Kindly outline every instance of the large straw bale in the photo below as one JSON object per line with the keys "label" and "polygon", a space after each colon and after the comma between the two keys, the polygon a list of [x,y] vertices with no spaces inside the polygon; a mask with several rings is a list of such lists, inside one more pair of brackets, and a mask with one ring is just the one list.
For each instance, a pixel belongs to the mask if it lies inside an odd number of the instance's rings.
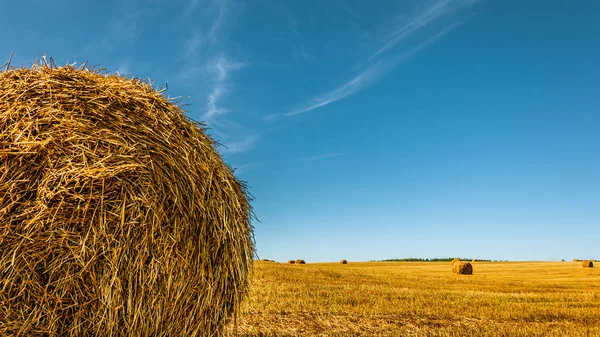
{"label": "large straw bale", "polygon": [[590,268],[594,266],[593,261],[594,260],[583,260],[582,262],[582,266],[587,268],[590,267]]}
{"label": "large straw bale", "polygon": [[347,260],[343,259],[340,261],[340,264],[347,264],[348,263]]}
{"label": "large straw bale", "polygon": [[0,336],[220,336],[247,292],[254,251],[251,208],[246,189],[215,149],[216,143],[204,132],[204,125],[188,119],[174,101],[166,98],[149,83],[73,66],[58,67],[43,62],[30,68],[6,69],[0,75]]}
{"label": "large straw bale", "polygon": [[294,262],[297,264],[303,264],[307,263],[305,261],[301,259],[298,259]]}
{"label": "large straw bale", "polygon": [[294,264],[297,262],[294,260],[289,260],[288,259],[287,264]]}
{"label": "large straw bale", "polygon": [[457,274],[461,274],[470,275],[473,273],[473,269],[471,263],[469,262],[460,261],[453,264],[453,272]]}

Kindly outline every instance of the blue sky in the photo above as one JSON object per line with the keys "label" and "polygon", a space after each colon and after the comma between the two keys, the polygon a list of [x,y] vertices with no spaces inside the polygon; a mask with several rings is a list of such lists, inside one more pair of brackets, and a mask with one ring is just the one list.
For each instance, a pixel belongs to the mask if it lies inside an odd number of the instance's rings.
{"label": "blue sky", "polygon": [[321,0],[305,1],[180,0],[111,0],[101,5],[91,1],[8,1],[0,12],[0,29],[4,32],[0,52],[7,59],[14,49],[13,65],[31,65],[43,51],[61,64],[88,61],[124,75],[155,79],[158,86],[168,82],[170,97],[181,97],[190,117],[207,122],[214,137],[227,147],[218,149],[250,187],[257,216],[255,234],[259,257],[280,260],[302,258],[308,261],[365,260],[407,257],[465,257],[520,260],[551,260],[600,257],[600,41],[599,1],[434,0],[394,1]]}

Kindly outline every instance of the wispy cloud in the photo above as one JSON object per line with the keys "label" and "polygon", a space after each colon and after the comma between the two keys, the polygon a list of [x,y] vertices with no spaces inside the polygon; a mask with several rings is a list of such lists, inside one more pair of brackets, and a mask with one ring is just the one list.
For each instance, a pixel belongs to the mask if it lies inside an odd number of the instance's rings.
{"label": "wispy cloud", "polygon": [[222,152],[228,154],[234,154],[248,151],[254,147],[260,138],[258,133],[232,122],[237,116],[229,111],[227,99],[236,87],[234,73],[247,67],[247,63],[234,61],[235,57],[232,53],[227,33],[228,25],[236,14],[235,9],[240,5],[232,0],[190,0],[183,17],[194,18],[193,27],[190,36],[183,46],[181,60],[184,66],[176,73],[176,79],[185,85],[197,87],[201,94],[205,96],[201,111],[201,120],[207,124],[212,133],[223,146]]}
{"label": "wispy cloud", "polygon": [[307,112],[324,106],[348,96],[356,92],[371,83],[382,73],[381,68],[381,63],[371,66],[370,66],[370,67],[349,81],[330,92],[320,97],[315,98],[311,103],[306,106],[291,111],[285,114],[287,116],[292,116]]}
{"label": "wispy cloud", "polygon": [[330,158],[342,156],[344,154],[342,153],[337,152],[335,153],[328,153],[314,156],[308,157],[300,158],[300,160],[305,161],[316,161]]}
{"label": "wispy cloud", "polygon": [[254,148],[260,139],[260,134],[244,125],[231,120],[223,116],[218,118],[213,118],[210,122],[210,127],[213,132],[219,139],[219,143],[224,146],[220,149],[223,154],[236,154],[246,152]]}
{"label": "wispy cloud", "polygon": [[[465,23],[463,21],[448,25],[432,37],[417,45],[389,57],[377,60],[375,58],[394,47],[404,39],[413,34],[419,29],[424,27],[437,19],[447,15],[458,8],[461,5],[476,3],[479,0],[438,0],[434,5],[404,21],[399,25],[393,29],[391,34],[385,38],[382,46],[375,51],[367,60],[367,67],[356,76],[331,91],[312,99],[309,103],[285,113],[284,116],[290,117],[314,110],[340,100],[357,92],[373,84],[392,71],[399,65],[414,55],[432,44],[441,38],[454,28]],[[280,115],[268,115],[265,119],[271,120]]]}
{"label": "wispy cloud", "polygon": [[221,54],[215,62],[211,65],[209,65],[209,70],[213,75],[213,80],[214,86],[210,93],[207,95],[206,112],[203,117],[208,124],[211,119],[218,115],[226,112],[227,110],[219,106],[221,100],[229,91],[228,87],[230,86],[228,80],[230,72],[239,70],[246,66],[244,63],[229,61],[224,54]]}
{"label": "wispy cloud", "polygon": [[194,65],[186,67],[181,68],[175,75],[175,79],[183,82],[192,79],[199,81],[210,81],[212,77],[208,70],[208,65],[204,64],[202,65]]}
{"label": "wispy cloud", "polygon": [[[235,154],[245,152],[255,147],[260,137],[256,134],[243,127],[224,118],[229,109],[223,107],[223,100],[231,91],[233,85],[230,79],[232,72],[238,71],[244,68],[247,64],[229,60],[224,54],[220,54],[218,58],[207,66],[207,71],[210,75],[211,79],[212,87],[206,98],[206,105],[203,120],[208,124],[218,137],[222,138],[224,147],[223,152],[229,154]],[[234,129],[235,137],[230,136]]]}
{"label": "wispy cloud", "polygon": [[185,13],[187,15],[191,14],[197,7],[201,1],[202,0],[191,0],[189,3],[189,5],[186,10]]}
{"label": "wispy cloud", "polygon": [[185,50],[184,57],[189,57],[193,55],[205,42],[205,40],[201,33],[196,29],[192,34],[191,38],[186,42],[187,46]]}
{"label": "wispy cloud", "polygon": [[398,19],[402,21],[392,29],[390,34],[385,37],[383,45],[376,51],[372,54],[369,60],[373,59],[381,54],[397,45],[401,41],[412,35],[418,30],[428,25],[438,19],[445,16],[455,10],[459,4],[464,3],[464,0],[442,0],[436,2],[428,8],[421,12],[405,20]]}
{"label": "wispy cloud", "polygon": [[196,43],[190,44],[191,46],[200,47],[203,43],[208,42],[214,43],[218,41],[220,32],[223,25],[228,10],[232,3],[232,0],[192,0],[185,13],[186,17],[195,12],[202,1],[204,3],[203,10],[212,20],[209,27],[206,31],[204,35],[199,35],[196,31],[194,35],[195,39],[191,39]]}
{"label": "wispy cloud", "polygon": [[218,5],[217,10],[218,12],[216,18],[213,22],[207,34],[212,43],[217,42],[218,38],[218,34],[220,31],[224,20],[225,14],[229,4],[229,0],[217,0]]}
{"label": "wispy cloud", "polygon": [[[285,114],[285,116],[292,116],[308,112],[340,100],[361,90],[374,83],[390,72],[399,65],[415,54],[424,49],[442,37],[463,22],[459,22],[451,25],[445,28],[433,37],[407,51],[399,54],[392,58],[377,62],[373,64],[352,79],[333,90],[323,95],[312,100],[309,104],[297,109],[295,109]],[[271,119],[275,116],[272,115],[267,117]]]}
{"label": "wispy cloud", "polygon": [[244,139],[228,142],[224,146],[223,152],[227,154],[233,154],[245,152],[253,148],[256,144],[259,139],[260,138],[258,134],[250,134],[242,138]]}
{"label": "wispy cloud", "polygon": [[229,60],[222,54],[216,63],[215,68],[218,72],[218,79],[222,81],[227,79],[228,75],[230,71],[236,71],[244,68],[247,64],[240,62],[233,62]]}
{"label": "wispy cloud", "polygon": [[207,98],[207,109],[205,114],[203,118],[208,124],[210,121],[215,115],[221,114],[226,112],[226,110],[217,106],[218,103],[222,97],[226,93],[226,89],[222,84],[218,84],[210,93]]}

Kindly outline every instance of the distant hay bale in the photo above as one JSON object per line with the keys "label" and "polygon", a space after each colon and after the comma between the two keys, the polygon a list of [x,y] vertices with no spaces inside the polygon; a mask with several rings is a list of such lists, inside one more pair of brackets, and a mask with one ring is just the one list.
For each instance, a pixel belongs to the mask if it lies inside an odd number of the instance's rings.
{"label": "distant hay bale", "polygon": [[582,265],[582,266],[588,268],[586,267],[590,267],[590,268],[594,266],[592,260],[583,260]]}
{"label": "distant hay bale", "polygon": [[579,259],[573,259],[573,262],[583,262]]}
{"label": "distant hay bale", "polygon": [[467,262],[460,261],[453,264],[453,272],[457,274],[461,274],[470,275],[473,273],[473,269],[471,263]]}
{"label": "distant hay bale", "polygon": [[251,222],[252,212],[244,184],[238,180],[216,150],[216,143],[205,133],[203,125],[188,119],[174,102],[142,81],[108,74],[100,70],[50,65],[45,61],[31,68],[7,69],[0,75],[0,336],[114,336],[220,336],[248,290],[254,248]]}
{"label": "distant hay bale", "polygon": [[348,263],[347,260],[343,259],[340,261],[340,264],[347,264]]}
{"label": "distant hay bale", "polygon": [[294,260],[288,260],[287,263],[290,264],[294,264],[297,262]]}
{"label": "distant hay bale", "polygon": [[303,264],[307,263],[303,260],[299,259],[294,262],[297,264]]}

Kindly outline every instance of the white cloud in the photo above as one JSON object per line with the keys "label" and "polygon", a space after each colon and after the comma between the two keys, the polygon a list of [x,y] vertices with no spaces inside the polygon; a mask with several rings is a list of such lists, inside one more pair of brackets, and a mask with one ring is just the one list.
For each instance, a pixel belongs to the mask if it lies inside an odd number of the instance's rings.
{"label": "white cloud", "polygon": [[182,61],[184,65],[176,75],[176,79],[188,85],[196,85],[205,97],[201,120],[207,124],[213,133],[224,146],[223,152],[230,154],[240,153],[252,149],[258,140],[258,135],[243,127],[233,127],[234,123],[230,123],[229,109],[227,109],[227,98],[235,87],[233,77],[234,73],[246,67],[246,63],[233,61],[229,54],[225,54],[224,50],[229,50],[225,32],[233,10],[237,4],[229,0],[191,0],[185,13],[186,16],[193,15],[198,17],[191,35],[183,49]]}
{"label": "white cloud", "polygon": [[351,95],[364,88],[374,83],[381,78],[386,75],[399,65],[415,54],[433,43],[442,37],[459,24],[454,24],[449,26],[431,38],[413,48],[385,61],[379,61],[371,65],[365,70],[347,82],[333,90],[323,95],[312,100],[312,102],[298,109],[295,109],[285,114],[287,116],[292,116],[308,112],[332,103]]}
{"label": "white cloud", "polygon": [[186,14],[188,15],[194,11],[200,2],[200,0],[191,0],[189,5],[187,9],[186,10]]}
{"label": "white cloud", "polygon": [[208,32],[209,37],[213,43],[218,41],[218,34],[220,30],[223,23],[223,22],[229,1],[227,0],[219,0],[217,9],[218,10],[218,14],[216,18]]}
{"label": "white cloud", "polygon": [[189,57],[193,55],[205,42],[205,41],[202,35],[199,31],[195,30],[193,33],[191,38],[187,41],[187,45],[186,50],[184,54],[185,57]]}
{"label": "white cloud", "polygon": [[214,69],[215,69],[218,75],[218,81],[222,81],[226,80],[230,71],[236,71],[242,69],[247,65],[245,63],[237,62],[232,62],[227,59],[222,53],[214,65]]}
{"label": "white cloud", "polygon": [[217,106],[219,101],[226,92],[225,88],[222,84],[218,84],[210,93],[207,98],[207,110],[204,116],[204,118],[207,122],[211,120],[215,115],[225,113],[226,110]]}
{"label": "white cloud", "polygon": [[209,80],[210,78],[207,69],[206,64],[201,66],[193,66],[181,69],[176,73],[175,78],[179,81],[185,81],[192,78],[202,80]]}
{"label": "white cloud", "polygon": [[204,2],[202,10],[208,17],[213,18],[209,28],[206,31],[206,38],[211,42],[217,42],[218,40],[220,31],[224,23],[225,18],[228,10],[232,2],[229,0],[192,0],[189,5],[185,12],[185,15],[188,16],[195,12],[200,3]]}
{"label": "white cloud", "polygon": [[227,110],[221,107],[220,106],[220,102],[225,95],[230,91],[228,87],[230,86],[228,79],[230,72],[242,69],[245,65],[244,63],[234,62],[228,60],[224,54],[221,54],[215,62],[208,66],[208,70],[212,75],[213,88],[207,97],[206,111],[203,117],[207,123],[210,123],[211,119],[220,114],[224,114]]}
{"label": "white cloud", "polygon": [[287,116],[292,116],[307,112],[324,106],[348,96],[363,88],[369,84],[381,73],[380,64],[373,65],[349,81],[328,93],[320,97],[315,98],[311,103],[303,107],[291,111],[285,114]]}
{"label": "white cloud", "polygon": [[418,30],[426,26],[432,22],[446,15],[455,9],[457,1],[449,0],[441,0],[435,2],[432,6],[402,22],[391,29],[391,33],[385,38],[383,45],[368,59],[371,60],[381,54],[395,46],[401,41],[415,33]]}
{"label": "white cloud", "polygon": [[[432,22],[441,17],[449,14],[461,5],[476,3],[479,0],[438,0],[434,5],[404,21],[392,30],[392,33],[384,39],[383,45],[372,54],[367,61],[368,67],[353,78],[334,89],[320,96],[315,98],[308,103],[298,108],[292,110],[284,114],[289,117],[308,112],[338,101],[359,91],[374,83],[392,71],[399,65],[418,52],[424,49],[445,35],[451,30],[465,22],[460,22],[449,25],[443,29],[434,36],[415,46],[393,56],[374,61],[378,56],[391,49],[401,41]],[[271,120],[279,115],[269,115],[264,119]]]}
{"label": "white cloud", "polygon": [[227,154],[234,154],[248,151],[254,147],[258,141],[260,137],[256,134],[249,134],[243,138],[235,141],[228,142],[222,145],[224,146],[223,152]]}

